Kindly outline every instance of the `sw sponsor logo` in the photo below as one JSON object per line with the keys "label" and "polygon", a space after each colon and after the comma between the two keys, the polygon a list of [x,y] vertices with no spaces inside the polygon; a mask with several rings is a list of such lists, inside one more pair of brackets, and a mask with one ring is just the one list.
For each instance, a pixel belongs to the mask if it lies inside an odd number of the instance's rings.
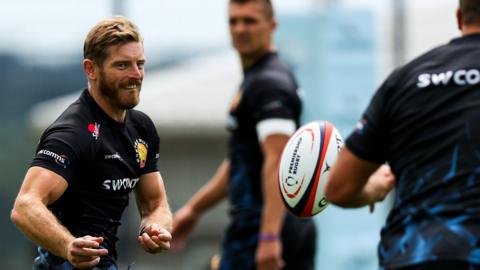
{"label": "sw sponsor logo", "polygon": [[126,190],[133,189],[136,185],[136,184],[139,180],[139,178],[132,178],[134,179],[126,178],[122,178],[124,179],[106,180],[102,183],[102,188],[106,190],[114,190],[112,191]]}
{"label": "sw sponsor logo", "polygon": [[60,155],[51,151],[44,149],[43,149],[39,151],[38,150],[37,155],[42,155],[47,156],[53,159],[56,164],[64,168],[68,168],[67,167],[70,163],[68,157],[65,155]]}
{"label": "sw sponsor logo", "polygon": [[421,88],[425,88],[432,85],[437,86],[445,86],[452,82],[457,85],[461,86],[466,85],[475,85],[480,83],[480,71],[477,69],[468,69],[470,70],[463,69],[453,71],[452,70],[444,72],[430,74],[426,73],[421,74],[418,76],[417,87]]}

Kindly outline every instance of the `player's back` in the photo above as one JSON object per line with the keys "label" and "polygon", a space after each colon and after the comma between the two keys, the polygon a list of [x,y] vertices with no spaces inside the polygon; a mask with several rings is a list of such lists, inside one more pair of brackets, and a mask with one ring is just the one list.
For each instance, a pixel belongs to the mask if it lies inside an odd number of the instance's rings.
{"label": "player's back", "polygon": [[478,172],[480,161],[480,74],[480,34],[456,39],[447,45],[435,49],[421,56],[392,74],[376,95],[382,105],[376,107],[383,111],[381,122],[385,126],[384,141],[379,144],[397,176],[397,189],[394,207],[382,232],[382,242],[379,250],[381,260],[391,267],[437,257],[458,260],[470,259],[480,263],[480,253],[471,253],[479,247],[480,223],[478,219],[480,212],[480,180]]}

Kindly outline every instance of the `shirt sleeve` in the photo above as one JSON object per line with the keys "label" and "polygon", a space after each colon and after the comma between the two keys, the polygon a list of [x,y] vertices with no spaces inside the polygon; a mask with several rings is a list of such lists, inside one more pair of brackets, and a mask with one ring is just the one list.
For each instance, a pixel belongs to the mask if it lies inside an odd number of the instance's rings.
{"label": "shirt sleeve", "polygon": [[281,134],[285,135],[290,136],[296,131],[296,124],[294,120],[290,119],[267,119],[259,122],[256,126],[257,135],[260,142],[264,141],[269,135],[277,134]]}
{"label": "shirt sleeve", "polygon": [[72,136],[73,134],[67,131],[57,131],[41,139],[38,145],[35,157],[31,163],[31,167],[36,166],[50,170],[61,176],[70,184],[74,182],[77,174],[76,171],[78,167],[79,157],[81,155],[80,150],[81,147],[76,147],[71,143],[76,140]]}
{"label": "shirt sleeve", "polygon": [[255,124],[267,119],[290,119],[295,120],[296,117],[292,99],[287,90],[282,88],[271,81],[265,79],[255,83],[252,93],[251,107]]}
{"label": "shirt sleeve", "polygon": [[380,87],[375,94],[366,110],[363,114],[362,118],[358,121],[353,131],[346,140],[346,145],[354,154],[363,159],[378,163],[383,163],[388,160],[389,146],[388,142],[389,138],[389,131],[388,100],[389,94],[392,89],[394,89],[394,82],[397,74],[394,71]]}
{"label": "shirt sleeve", "polygon": [[145,174],[153,172],[158,171],[158,165],[157,165],[159,158],[159,148],[160,140],[157,132],[152,120],[148,117],[146,117],[146,123],[149,141],[149,145],[147,153],[147,158],[145,166],[142,173]]}

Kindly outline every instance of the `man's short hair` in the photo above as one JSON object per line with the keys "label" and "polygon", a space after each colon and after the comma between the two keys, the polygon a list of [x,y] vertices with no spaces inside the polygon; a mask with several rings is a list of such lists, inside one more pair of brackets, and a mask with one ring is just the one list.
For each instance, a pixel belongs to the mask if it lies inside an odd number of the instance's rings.
{"label": "man's short hair", "polygon": [[270,0],[230,0],[229,3],[243,4],[251,2],[255,2],[262,3],[264,6],[264,10],[266,18],[271,19],[273,19],[275,15],[274,16],[274,12],[272,4]]}
{"label": "man's short hair", "polygon": [[476,24],[480,24],[480,0],[460,0],[460,10],[462,13],[462,23],[466,25]]}
{"label": "man's short hair", "polygon": [[84,59],[89,59],[95,62],[100,66],[102,66],[104,61],[108,55],[108,50],[111,46],[124,44],[130,42],[143,42],[143,39],[136,25],[126,18],[122,16],[114,16],[114,17],[103,20],[98,23],[91,29],[86,38],[84,44]]}

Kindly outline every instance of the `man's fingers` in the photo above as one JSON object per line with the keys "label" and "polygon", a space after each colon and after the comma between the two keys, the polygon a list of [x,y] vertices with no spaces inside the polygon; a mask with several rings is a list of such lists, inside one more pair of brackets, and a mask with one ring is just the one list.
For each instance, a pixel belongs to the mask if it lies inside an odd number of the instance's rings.
{"label": "man's fingers", "polygon": [[73,256],[79,256],[90,257],[88,258],[99,256],[103,256],[108,254],[108,250],[103,248],[100,248],[100,243],[103,242],[103,238],[99,237],[95,237],[85,236],[87,237],[78,238],[74,240],[73,245],[74,248],[70,251]]}
{"label": "man's fingers", "polygon": [[100,249],[84,248],[81,248],[77,249],[73,249],[71,252],[72,255],[76,257],[90,257],[103,256],[108,254],[108,250],[106,249]]}
{"label": "man's fingers", "polygon": [[171,234],[166,231],[166,233],[161,233],[156,235],[152,235],[152,239],[154,236],[157,240],[158,239],[163,242],[164,241],[171,241],[172,239],[172,238]]}
{"label": "man's fingers", "polygon": [[154,242],[159,246],[160,246],[162,250],[166,250],[170,249],[170,243],[172,240],[172,236],[168,230],[162,228],[160,231],[160,234],[156,235],[154,235],[151,237]]}
{"label": "man's fingers", "polygon": [[100,244],[103,243],[104,239],[103,237],[88,237],[90,238],[86,238],[88,239],[96,242]]}
{"label": "man's fingers", "polygon": [[170,241],[172,241],[172,236],[170,232],[164,228],[155,223],[146,226],[142,231],[143,233],[138,237],[138,241],[145,251],[151,253],[155,253],[170,249]]}
{"label": "man's fingers", "polygon": [[101,237],[81,237],[83,238],[78,238],[73,241],[73,246],[79,248],[98,248],[103,241],[103,238]]}
{"label": "man's fingers", "polygon": [[171,237],[165,236],[163,238],[158,236],[153,236],[152,239],[156,244],[158,246],[163,250],[167,250],[170,249],[170,243]]}
{"label": "man's fingers", "polygon": [[103,256],[108,254],[108,250],[106,249],[101,248],[101,249],[83,248],[82,247],[83,254],[81,255],[86,256],[91,256],[89,257],[96,256]]}
{"label": "man's fingers", "polygon": [[151,237],[148,234],[144,233],[143,235],[138,238],[140,243],[145,250],[146,251],[152,253],[161,252],[159,251],[167,250],[170,248],[170,244],[171,236],[169,235],[163,235],[157,236],[155,235]]}
{"label": "man's fingers", "polygon": [[155,252],[153,251],[159,248],[159,246],[148,236],[149,235],[145,233],[141,236],[139,236],[139,239],[140,243],[147,252]]}
{"label": "man's fingers", "polygon": [[81,268],[90,268],[96,266],[100,261],[102,256],[108,255],[108,250],[99,245],[104,241],[103,237],[93,237],[88,235],[86,236],[74,239],[68,248],[68,259],[76,269]]}

